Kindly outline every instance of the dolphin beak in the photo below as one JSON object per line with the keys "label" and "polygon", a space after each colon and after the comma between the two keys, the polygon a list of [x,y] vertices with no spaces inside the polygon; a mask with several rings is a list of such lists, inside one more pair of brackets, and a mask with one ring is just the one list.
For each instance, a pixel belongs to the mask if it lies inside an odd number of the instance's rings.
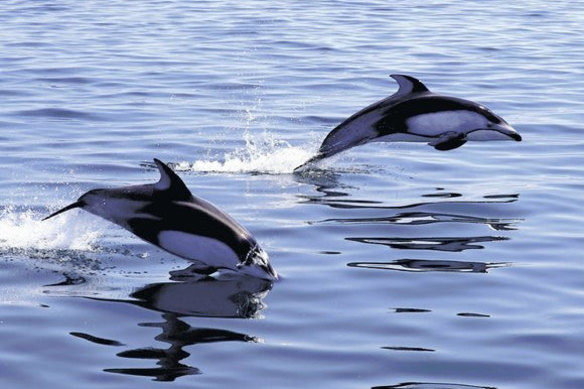
{"label": "dolphin beak", "polygon": [[44,221],[53,217],[57,215],[72,209],[77,208],[81,208],[83,205],[83,203],[79,201],[77,201],[61,209],[42,219],[42,221]]}
{"label": "dolphin beak", "polygon": [[503,125],[498,125],[496,126],[496,130],[504,135],[505,135],[516,141],[522,141],[522,137],[521,136],[514,128],[507,124],[501,124]]}
{"label": "dolphin beak", "polygon": [[273,268],[270,263],[268,263],[264,266],[261,267],[274,279],[272,280],[278,280],[278,278],[279,278],[277,273]]}
{"label": "dolphin beak", "polygon": [[513,139],[517,141],[522,141],[522,138],[520,134],[516,132],[508,135]]}
{"label": "dolphin beak", "polygon": [[278,274],[270,264],[268,255],[261,247],[257,246],[252,249],[248,255],[253,255],[252,266],[261,268],[261,273],[256,275],[263,279],[267,279],[271,281],[279,280]]}

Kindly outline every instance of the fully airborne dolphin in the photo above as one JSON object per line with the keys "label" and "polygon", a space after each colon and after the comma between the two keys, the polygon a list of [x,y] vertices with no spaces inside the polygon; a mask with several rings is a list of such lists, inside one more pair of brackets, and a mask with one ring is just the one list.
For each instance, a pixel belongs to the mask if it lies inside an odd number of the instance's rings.
{"label": "fully airborne dolphin", "polygon": [[365,108],[346,119],[326,136],[316,155],[294,170],[298,171],[318,161],[359,145],[370,142],[387,141],[427,142],[437,150],[450,150],[461,146],[468,141],[509,140],[521,141],[521,136],[504,120],[485,107],[477,103],[459,98],[440,95],[432,92],[418,79],[405,75],[394,74],[390,75],[398,82],[399,88],[396,93]]}
{"label": "fully airborne dolphin", "polygon": [[270,264],[267,255],[248,231],[231,217],[203,199],[193,196],[179,176],[160,160],[153,159],[161,174],[158,183],[123,187],[112,189],[94,189],[84,194],[75,202],[48,216],[45,220],[71,209],[80,208],[125,228],[139,237],[171,253],[219,270],[226,269],[241,272],[264,279],[274,280],[279,277]]}

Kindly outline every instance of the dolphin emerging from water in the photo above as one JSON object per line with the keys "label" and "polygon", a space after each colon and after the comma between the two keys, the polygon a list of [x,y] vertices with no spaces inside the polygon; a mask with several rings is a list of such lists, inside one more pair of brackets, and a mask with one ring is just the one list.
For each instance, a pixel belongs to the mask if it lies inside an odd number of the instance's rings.
{"label": "dolphin emerging from water", "polygon": [[487,108],[477,103],[459,98],[440,95],[432,92],[418,79],[405,75],[394,74],[390,76],[398,82],[399,88],[396,93],[365,108],[345,120],[328,134],[321,145],[317,154],[294,170],[299,171],[321,160],[356,146],[370,142],[387,141],[426,142],[438,150],[450,150],[461,146],[468,141],[509,140],[521,141],[521,137],[507,122]]}
{"label": "dolphin emerging from water", "polygon": [[203,199],[193,196],[179,176],[158,159],[153,159],[161,174],[158,183],[123,187],[112,189],[94,189],[84,194],[75,202],[48,216],[45,220],[72,209],[79,208],[101,217],[126,229],[141,238],[173,254],[205,265],[212,270],[227,270],[236,271],[264,279],[273,280],[279,278],[270,264],[267,255],[248,231],[231,217]]}

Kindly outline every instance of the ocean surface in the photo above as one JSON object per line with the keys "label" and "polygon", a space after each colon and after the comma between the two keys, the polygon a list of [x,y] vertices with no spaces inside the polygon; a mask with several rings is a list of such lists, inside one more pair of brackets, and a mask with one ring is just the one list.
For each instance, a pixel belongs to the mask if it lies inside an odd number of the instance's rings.
{"label": "ocean surface", "polygon": [[[564,1],[296,1],[59,1],[5,0],[0,10],[0,388],[241,388],[584,389],[584,108],[584,3]],[[282,279],[273,284],[253,279],[216,280],[194,276],[190,263],[142,241],[125,230],[78,209],[44,222],[39,220],[91,189],[157,182],[159,175],[151,160],[156,157],[172,165],[194,194],[213,202],[248,228],[266,250]],[[409,74],[422,80],[432,91],[480,102],[507,120],[523,137],[523,142],[472,142],[444,153],[422,143],[372,143],[342,153],[308,174],[294,175],[291,170],[311,156],[329,131],[352,113],[398,90],[389,73]]]}

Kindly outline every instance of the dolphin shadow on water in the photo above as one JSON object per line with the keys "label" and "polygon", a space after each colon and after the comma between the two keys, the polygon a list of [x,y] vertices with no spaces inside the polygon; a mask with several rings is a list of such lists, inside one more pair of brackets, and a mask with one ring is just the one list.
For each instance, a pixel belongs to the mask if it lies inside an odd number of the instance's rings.
{"label": "dolphin shadow on water", "polygon": [[[141,360],[155,360],[157,367],[105,368],[105,372],[128,375],[150,377],[157,381],[173,381],[181,376],[202,374],[202,370],[181,362],[191,355],[184,349],[188,346],[220,342],[241,342],[256,343],[260,340],[253,336],[224,329],[207,327],[199,328],[193,327],[180,318],[187,317],[205,317],[249,319],[259,317],[261,311],[265,306],[262,301],[272,287],[272,282],[245,275],[220,280],[199,274],[196,266],[190,266],[184,269],[170,273],[170,282],[165,282],[149,284],[133,292],[125,299],[87,297],[94,300],[118,303],[130,304],[161,313],[163,321],[157,322],[138,323],[139,327],[160,328],[160,333],[153,339],[169,345],[168,347],[150,347],[127,349],[116,354],[119,358]],[[71,335],[101,345],[124,347],[124,343],[118,340],[104,339],[90,334],[72,331]]]}
{"label": "dolphin shadow on water", "polygon": [[394,74],[390,75],[398,82],[399,88],[396,93],[361,110],[348,118],[331,131],[325,138],[316,155],[293,170],[297,174],[308,168],[312,168],[317,162],[354,147],[371,142],[426,142],[437,150],[445,151],[457,148],[470,141],[512,140],[521,141],[521,136],[502,118],[480,104],[459,98],[440,95],[432,92],[419,80],[407,75]]}

